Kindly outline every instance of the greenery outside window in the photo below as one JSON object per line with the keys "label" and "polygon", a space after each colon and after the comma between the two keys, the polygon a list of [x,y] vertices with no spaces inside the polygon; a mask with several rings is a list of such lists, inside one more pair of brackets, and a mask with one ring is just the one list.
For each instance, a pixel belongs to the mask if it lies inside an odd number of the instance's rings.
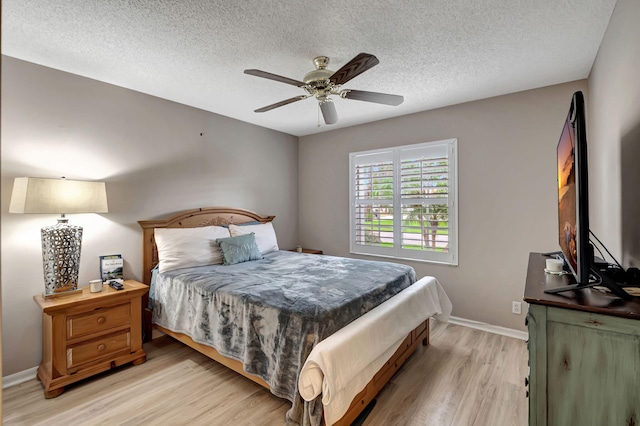
{"label": "greenery outside window", "polygon": [[350,221],[351,253],[373,255],[457,265],[457,254],[457,138],[441,141],[360,152],[350,153]]}

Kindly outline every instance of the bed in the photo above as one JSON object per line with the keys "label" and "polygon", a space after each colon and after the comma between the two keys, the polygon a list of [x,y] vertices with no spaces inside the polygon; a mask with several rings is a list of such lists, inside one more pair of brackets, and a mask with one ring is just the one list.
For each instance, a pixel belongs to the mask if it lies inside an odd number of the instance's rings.
{"label": "bed", "polygon": [[[451,309],[450,303],[436,279],[428,277],[417,280],[413,268],[399,264],[303,254],[279,250],[270,243],[270,250],[265,250],[265,238],[256,237],[261,255],[250,261],[227,265],[213,264],[192,266],[159,272],[157,267],[167,263],[166,243],[155,240],[175,228],[184,228],[186,232],[225,227],[239,232],[243,243],[269,227],[274,217],[234,208],[203,208],[177,213],[165,220],[139,221],[143,231],[143,282],[153,285],[144,319],[145,338],[150,338],[152,326],[195,349],[292,402],[286,421],[295,424],[351,424],[420,344],[429,344],[429,317],[436,315],[447,316]],[[366,347],[369,358],[353,354],[354,342],[359,348]],[[237,238],[218,239],[221,250]],[[222,250],[225,263],[234,251]],[[158,244],[165,258],[158,254]],[[233,306],[241,308],[234,314]]]}

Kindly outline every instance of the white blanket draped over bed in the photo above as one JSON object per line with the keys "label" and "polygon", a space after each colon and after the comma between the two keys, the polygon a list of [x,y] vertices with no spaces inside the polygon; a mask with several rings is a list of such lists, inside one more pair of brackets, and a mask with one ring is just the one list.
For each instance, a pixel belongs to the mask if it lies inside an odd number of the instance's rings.
{"label": "white blanket draped over bed", "polygon": [[427,318],[432,317],[442,321],[447,321],[452,309],[451,303],[438,281],[433,277],[424,277],[395,296],[349,324],[315,346],[305,363],[299,377],[299,391],[304,400],[311,401],[322,393],[322,399],[326,424],[331,425],[341,418],[347,411],[352,401],[397,349],[408,334]]}

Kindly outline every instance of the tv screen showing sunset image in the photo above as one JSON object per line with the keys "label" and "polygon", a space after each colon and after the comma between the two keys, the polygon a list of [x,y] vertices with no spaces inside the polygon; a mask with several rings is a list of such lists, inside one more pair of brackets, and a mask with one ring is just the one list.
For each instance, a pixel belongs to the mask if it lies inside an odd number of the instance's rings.
{"label": "tv screen showing sunset image", "polygon": [[576,187],[575,164],[575,132],[569,120],[567,119],[557,148],[558,192],[559,243],[568,263],[574,272],[577,271],[576,214]]}

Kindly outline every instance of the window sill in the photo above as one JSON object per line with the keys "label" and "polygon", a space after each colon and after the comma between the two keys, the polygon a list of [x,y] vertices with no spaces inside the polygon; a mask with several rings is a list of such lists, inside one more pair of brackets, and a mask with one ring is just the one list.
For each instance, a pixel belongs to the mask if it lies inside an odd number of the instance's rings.
{"label": "window sill", "polygon": [[426,263],[440,265],[454,267],[458,266],[458,262],[446,262],[433,260],[412,258],[391,256],[389,255],[376,254],[366,253],[362,252],[350,251],[350,254],[387,259],[397,260],[410,261],[422,263]]}

